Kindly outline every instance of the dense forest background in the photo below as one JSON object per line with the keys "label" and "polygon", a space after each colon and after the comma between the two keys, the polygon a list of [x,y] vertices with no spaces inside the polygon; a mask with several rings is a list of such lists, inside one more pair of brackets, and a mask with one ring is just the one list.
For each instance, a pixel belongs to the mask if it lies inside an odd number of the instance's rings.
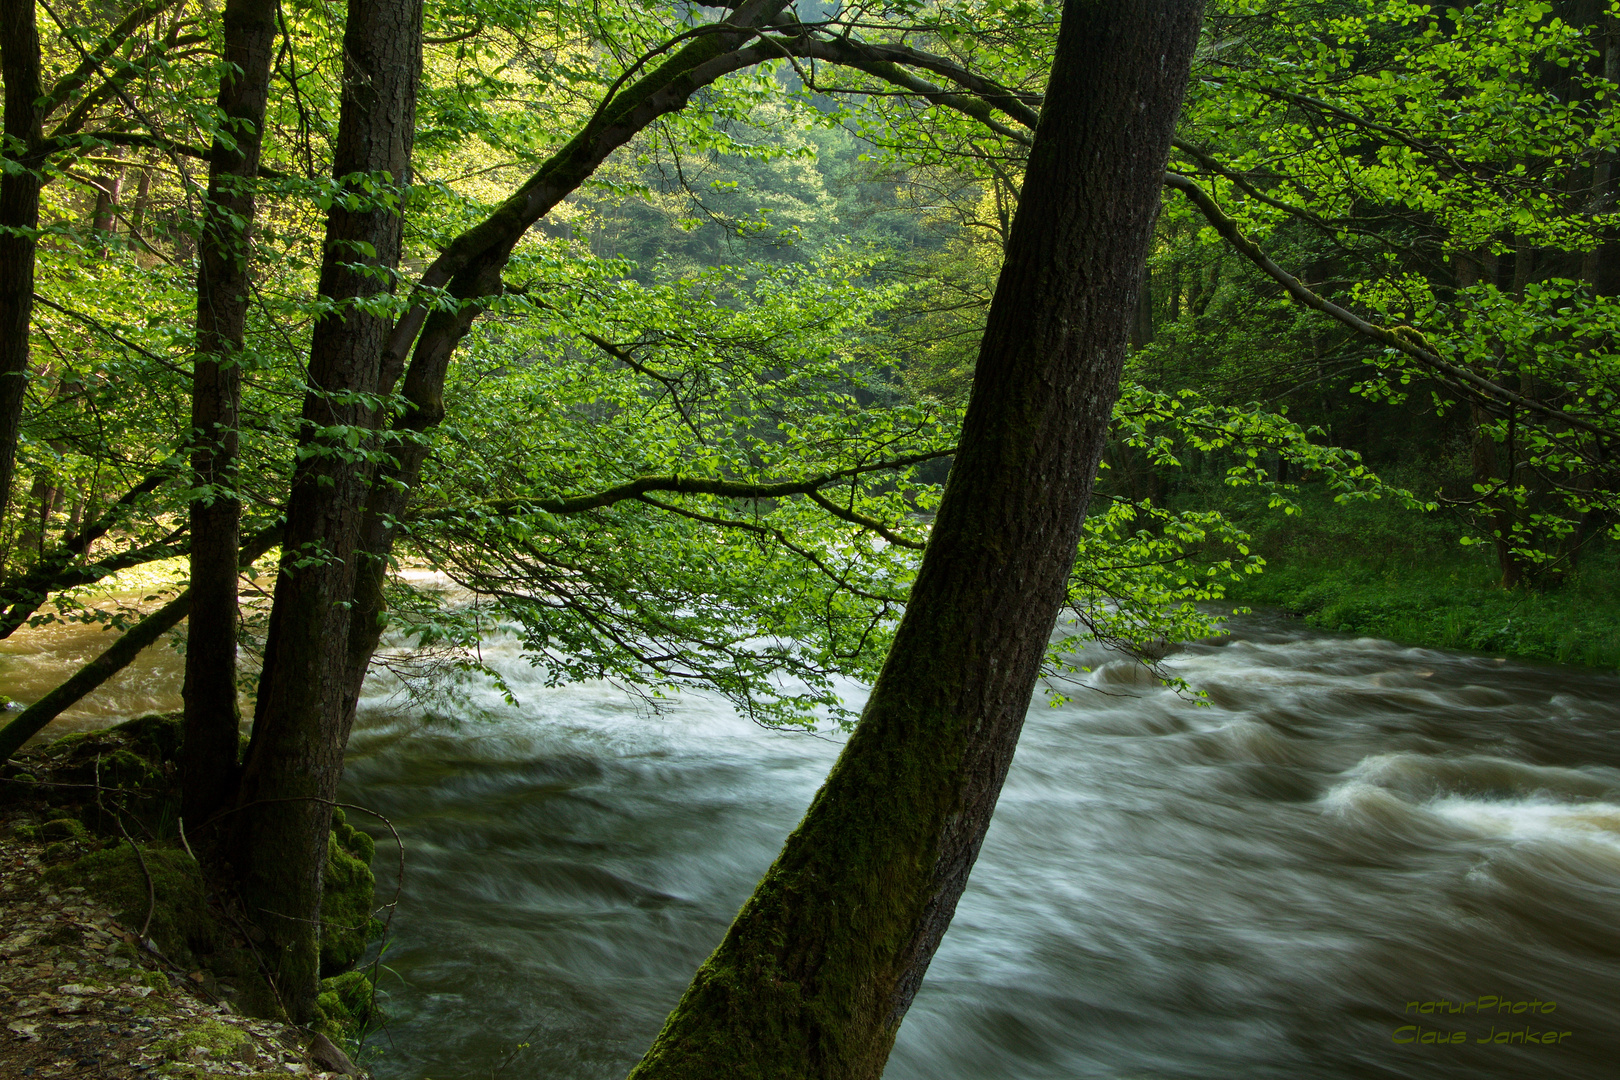
{"label": "dense forest background", "polygon": [[[458,3],[149,0],[136,6],[5,0],[6,160],[0,203],[0,597],[5,635],[37,619],[79,618],[130,627],[124,651],[29,715],[40,725],[187,616],[188,815],[212,821],[226,808],[331,798],[364,672],[380,661],[427,697],[480,677],[479,635],[499,622],[556,681],[609,677],[656,699],[685,685],[716,689],[764,724],[848,722],[835,680],[877,676],[948,475],[1055,48],[1059,5],[996,0],[849,5]],[[1233,603],[1280,603],[1329,628],[1608,667],[1620,663],[1615,532],[1620,247],[1615,92],[1620,85],[1620,5],[1519,0],[1463,5],[1223,0],[1208,5],[1139,296],[1125,382],[1068,593],[1069,626],[1151,659],[1175,643],[1210,634]],[[288,911],[317,905],[329,813],[253,809],[220,842],[257,861],[305,845],[309,880]],[[439,569],[461,586],[456,602],[410,585],[400,566]],[[93,598],[135,579],[166,603],[113,608]],[[255,714],[253,741],[237,762],[238,696]]]}
{"label": "dense forest background", "polygon": [[[648,472],[819,465],[813,452],[845,436],[948,447],[1017,193],[1025,133],[829,67],[785,58],[705,92],[704,106],[644,129],[519,243],[505,289],[452,373],[419,507],[582,488]],[[1302,305],[1181,195],[1168,189],[1135,338],[1135,385],[1101,483],[1117,510],[1096,522],[1099,545],[1147,545],[1076,598],[1104,631],[1127,600],[1126,638],[1150,638],[1168,604],[1219,597],[1288,602],[1334,628],[1608,665],[1613,611],[1566,617],[1570,578],[1594,608],[1607,580],[1608,465],[1554,419],[1491,396]],[[1452,10],[1348,4],[1214,7],[1173,163],[1305,287],[1384,327],[1409,326],[1450,362],[1554,409],[1602,412],[1612,272],[1611,15],[1600,5],[1519,3]],[[64,9],[42,30],[47,79],[60,92],[45,129],[61,146],[43,162],[35,307],[17,461],[0,544],[15,582],[187,446],[197,241],[208,144],[218,133],[218,13],[159,3],[135,12]],[[485,9],[427,10],[426,55],[403,266],[419,264],[494,205],[588,110],[603,81],[603,48],[627,56],[668,14]],[[320,223],[332,199],[340,16],[326,6],[282,6],[243,351],[242,492],[249,524],[275,516],[294,452],[301,361],[319,305]],[[571,533],[599,580],[598,609],[550,609],[541,652],[568,674],[659,674],[590,622],[612,612],[635,635],[693,589],[726,591],[764,566],[727,566],[653,615],[628,577],[676,582],[713,555],[707,532],[642,507]],[[1055,13],[1038,5],[976,4],[929,10],[929,42],[1029,96],[1038,89]],[[413,528],[408,550],[499,597],[513,551],[464,519]],[[115,563],[182,553],[187,484],[168,479],[117,517]],[[1347,505],[1335,469],[1284,450],[1287,439],[1348,451],[1400,495]],[[942,460],[863,492],[907,516],[925,512]],[[806,671],[849,666],[881,651],[875,637],[857,650],[829,640]],[[450,641],[455,620],[416,596],[394,608]],[[809,643],[802,596],[774,613],[775,627]],[[1227,572],[1259,554],[1272,573],[1235,582]],[[608,533],[658,529],[628,546]],[[854,18],[832,7],[799,17]]]}

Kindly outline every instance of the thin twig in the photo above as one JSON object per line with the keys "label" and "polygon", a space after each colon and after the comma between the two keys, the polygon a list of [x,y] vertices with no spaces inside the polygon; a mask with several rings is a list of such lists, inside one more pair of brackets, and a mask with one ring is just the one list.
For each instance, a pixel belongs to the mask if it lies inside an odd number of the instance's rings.
{"label": "thin twig", "polygon": [[94,765],[94,771],[97,806],[105,816],[110,816],[125,840],[129,843],[136,855],[147,883],[149,905],[139,936],[144,946],[148,944],[148,933],[155,911],[156,904],[154,880],[145,859],[144,854],[125,828],[120,817],[115,813],[109,814],[102,800],[102,787],[100,783],[99,768],[101,757],[98,752]]}

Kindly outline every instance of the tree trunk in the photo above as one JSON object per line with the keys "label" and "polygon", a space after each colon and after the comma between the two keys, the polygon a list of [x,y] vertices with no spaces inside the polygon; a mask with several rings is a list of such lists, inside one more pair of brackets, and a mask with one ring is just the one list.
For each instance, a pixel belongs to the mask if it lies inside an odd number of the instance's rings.
{"label": "tree trunk", "polygon": [[[364,457],[373,415],[364,398],[378,390],[379,364],[390,323],[358,302],[388,290],[401,253],[402,207],[350,182],[356,209],[335,202],[328,219],[319,293],[335,302],[333,312],[318,323],[313,337],[301,437],[250,747],[244,769],[232,847],[247,909],[258,914],[282,1001],[299,1023],[312,1017],[319,970],[318,918],[331,812],[346,742],[344,695],[350,600],[354,591],[357,538],[371,474]],[[333,173],[340,179],[386,173],[399,196],[408,184],[421,53],[422,0],[350,0],[344,38],[345,74]]]}
{"label": "tree trunk", "polygon": [[[110,250],[110,239],[115,231],[116,215],[122,199],[123,169],[107,167],[96,179],[96,200],[92,218],[92,230],[99,248],[98,258],[106,259]],[[105,151],[110,158],[122,158],[123,147],[113,146]]]}
{"label": "tree trunk", "polygon": [[[1501,482],[1496,443],[1488,429],[1496,419],[1481,401],[1469,402],[1470,463],[1471,477],[1475,488],[1488,491]],[[1484,497],[1481,510],[1473,515],[1476,524],[1490,530],[1503,586],[1511,589],[1519,583],[1518,559],[1512,553],[1512,519],[1508,508],[1512,501],[1503,495],[1491,494]],[[1494,277],[1497,269],[1495,256],[1485,249],[1475,252],[1457,255],[1454,260],[1456,286],[1460,290],[1471,288],[1487,277]],[[1494,374],[1486,369],[1480,373],[1489,378]]]}
{"label": "tree trunk", "polygon": [[859,725],[798,829],[696,977],[633,1078],[876,1078],[968,879],[1012,756],[1066,586],[1115,398],[1171,137],[1200,24],[1201,0],[1066,2],[1054,68],[981,350],[962,439],[927,550],[895,641]]}
{"label": "tree trunk", "polygon": [[239,439],[240,368],[249,298],[249,235],[255,212],[254,183],[259,165],[273,45],[276,37],[276,0],[229,0],[223,16],[226,68],[217,102],[233,140],[216,139],[211,149],[209,185],[200,232],[195,362],[192,395],[193,485],[202,495],[190,503],[192,606],[188,631],[184,689],[183,816],[197,823],[209,819],[229,801],[236,777],[239,721],[236,681],[240,501],[236,493]]}
{"label": "tree trunk", "polygon": [[1132,351],[1140,350],[1152,344],[1154,337],[1154,331],[1152,301],[1152,279],[1151,270],[1144,267],[1138,295],[1137,305],[1131,331],[1130,344]]}
{"label": "tree trunk", "polygon": [[129,219],[129,229],[132,237],[141,237],[145,235],[145,217],[150,205],[150,193],[152,177],[151,162],[149,158],[144,160],[138,171],[136,194]]}
{"label": "tree trunk", "polygon": [[[451,356],[480,310],[479,306],[470,304],[456,311],[436,312],[428,320],[402,387],[407,409],[395,427],[409,436],[391,450],[396,464],[382,469],[369,495],[362,525],[357,575],[351,610],[344,698],[345,730],[351,727],[366,673],[387,621],[384,591],[388,561],[399,527],[394,523],[403,515],[429,453],[425,434],[442,421],[444,414],[443,389]],[[449,291],[463,300],[498,294],[502,287],[500,278],[508,253],[503,251],[459,275]]]}
{"label": "tree trunk", "polygon": [[4,77],[4,131],[8,158],[21,149],[26,154],[20,169],[7,168],[0,182],[0,518],[9,503],[26,381],[34,287],[35,250],[41,180],[32,152],[42,142],[41,118],[37,104],[42,95],[35,0],[0,0],[0,68]]}

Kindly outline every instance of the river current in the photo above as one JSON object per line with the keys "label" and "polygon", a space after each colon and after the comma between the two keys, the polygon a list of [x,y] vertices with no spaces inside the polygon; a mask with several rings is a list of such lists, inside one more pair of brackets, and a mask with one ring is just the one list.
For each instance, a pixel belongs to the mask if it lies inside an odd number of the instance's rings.
{"label": "river current", "polygon": [[[1181,649],[1166,665],[1206,696],[1204,704],[1159,686],[1130,661],[1098,652],[1072,702],[1053,709],[1038,695],[970,886],[897,1041],[887,1080],[1342,1078],[1613,1078],[1620,1042],[1620,678],[1316,634],[1279,618],[1234,619],[1231,637]],[[546,688],[505,638],[483,649],[520,697],[516,707],[479,690],[454,718],[426,720],[373,680],[352,743],[343,799],[386,813],[405,839],[405,885],[380,964],[390,1024],[370,1041],[378,1080],[591,1080],[623,1077],[800,816],[839,749],[840,739],[765,731],[704,696],[686,695],[657,717],[609,685]],[[379,900],[393,891],[392,841],[379,835]]]}

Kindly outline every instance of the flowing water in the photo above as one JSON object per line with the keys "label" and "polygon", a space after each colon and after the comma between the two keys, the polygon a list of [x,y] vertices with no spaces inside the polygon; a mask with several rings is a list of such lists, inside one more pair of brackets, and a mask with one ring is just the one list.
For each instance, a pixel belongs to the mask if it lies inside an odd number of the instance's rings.
{"label": "flowing water", "polygon": [[[1237,619],[1232,637],[1177,652],[1168,666],[1208,696],[1205,707],[1157,686],[1123,659],[1095,654],[1087,688],[1056,710],[1038,698],[970,886],[901,1033],[885,1076],[891,1080],[1034,1080],[1038,1078],[1613,1078],[1620,1038],[1620,678],[1317,635],[1278,619]],[[484,650],[520,695],[518,708],[478,693],[459,723],[429,722],[388,698],[386,679],[374,683],[351,746],[344,798],[385,812],[404,835],[409,867],[383,962],[390,1026],[374,1040],[378,1080],[622,1078],[799,817],[838,750],[837,740],[762,731],[715,701],[689,696],[656,718],[610,687],[546,688],[499,637]],[[379,840],[381,898],[391,890],[390,840]]]}

